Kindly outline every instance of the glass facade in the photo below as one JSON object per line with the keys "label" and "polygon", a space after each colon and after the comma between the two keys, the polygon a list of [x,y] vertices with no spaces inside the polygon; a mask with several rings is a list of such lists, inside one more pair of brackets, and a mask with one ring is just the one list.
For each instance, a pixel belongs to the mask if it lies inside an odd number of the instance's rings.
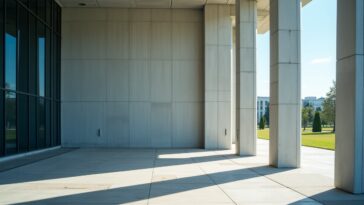
{"label": "glass facade", "polygon": [[51,0],[0,0],[0,157],[23,152],[60,145],[60,55],[61,9],[55,1]]}

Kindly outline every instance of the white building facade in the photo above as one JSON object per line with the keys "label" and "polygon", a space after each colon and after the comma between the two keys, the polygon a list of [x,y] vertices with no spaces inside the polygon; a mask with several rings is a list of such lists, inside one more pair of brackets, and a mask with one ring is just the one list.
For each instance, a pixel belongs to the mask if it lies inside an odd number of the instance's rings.
{"label": "white building facade", "polygon": [[314,110],[323,110],[323,103],[325,99],[322,97],[318,98],[314,96],[307,96],[309,97],[305,97],[302,101],[302,105],[305,106],[312,106]]}
{"label": "white building facade", "polygon": [[257,100],[257,123],[259,123],[261,118],[265,116],[268,111],[269,113],[269,103],[270,101],[269,97],[259,97],[258,95]]}

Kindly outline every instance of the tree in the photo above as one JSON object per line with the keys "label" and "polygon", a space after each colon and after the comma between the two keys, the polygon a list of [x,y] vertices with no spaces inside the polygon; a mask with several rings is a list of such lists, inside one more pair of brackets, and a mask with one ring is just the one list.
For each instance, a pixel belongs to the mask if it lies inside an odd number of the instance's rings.
{"label": "tree", "polygon": [[315,112],[314,120],[313,123],[312,132],[321,132],[322,130],[321,121],[320,114],[319,112]]}
{"label": "tree", "polygon": [[333,126],[333,132],[335,132],[336,125],[335,121],[336,109],[336,83],[334,80],[332,88],[331,86],[329,91],[326,95],[326,97],[323,103],[323,107],[322,116],[323,120],[328,124],[334,125]]}
{"label": "tree", "polygon": [[309,109],[308,107],[304,107],[302,110],[302,127],[304,128],[304,132],[305,131],[308,125],[309,121],[309,117],[308,112],[309,114]]}
{"label": "tree", "polygon": [[259,125],[259,129],[262,130],[265,128],[265,119],[263,115],[260,119]]}
{"label": "tree", "polygon": [[[321,117],[321,121],[322,127],[327,127],[327,123],[328,124],[325,119]],[[321,113],[322,113],[322,112],[321,111]],[[322,117],[322,114],[321,115]]]}
{"label": "tree", "polygon": [[311,124],[312,126],[314,119],[314,107],[313,109],[312,105],[310,105],[307,107],[308,111],[309,124]]}
{"label": "tree", "polygon": [[[305,104],[303,108],[302,109],[302,125],[305,129],[305,127],[303,123],[307,123],[306,124],[306,128],[310,125],[312,125],[314,117],[314,110],[313,106],[309,104]],[[303,117],[305,117],[305,119],[304,119]],[[303,121],[305,120],[305,122]]]}

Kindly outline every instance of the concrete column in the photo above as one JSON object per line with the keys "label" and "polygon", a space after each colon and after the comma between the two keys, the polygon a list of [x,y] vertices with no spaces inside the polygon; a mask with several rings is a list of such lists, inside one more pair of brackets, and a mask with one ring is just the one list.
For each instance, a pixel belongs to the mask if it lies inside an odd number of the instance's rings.
{"label": "concrete column", "polygon": [[269,158],[270,165],[278,167],[300,167],[301,128],[301,119],[300,115],[301,99],[300,93],[301,77],[300,73],[301,68],[300,61],[300,0],[271,0],[270,3],[270,135]]}
{"label": "concrete column", "polygon": [[354,193],[364,193],[364,87],[364,8],[364,0],[338,0],[338,5],[337,20],[338,24],[337,31],[337,77],[336,116],[336,142],[335,165],[335,187]]}
{"label": "concrete column", "polygon": [[236,143],[238,155],[256,155],[256,84],[256,29],[257,9],[256,0],[236,0],[236,96],[236,108],[237,110],[236,115],[237,141]]}
{"label": "concrete column", "polygon": [[[232,104],[231,113],[231,129],[232,143],[235,144],[236,144],[236,137],[237,139],[236,130],[237,130],[236,125],[236,31],[235,22],[233,27],[232,34],[232,53],[231,60],[232,58],[231,77],[231,92],[232,90],[231,97],[231,102],[232,100],[231,106]],[[235,5],[232,12],[230,12],[235,14]],[[230,9],[232,10],[231,6]]]}
{"label": "concrete column", "polygon": [[232,26],[230,15],[230,7],[227,5],[206,5],[204,10],[205,28],[205,149],[231,149],[231,48]]}

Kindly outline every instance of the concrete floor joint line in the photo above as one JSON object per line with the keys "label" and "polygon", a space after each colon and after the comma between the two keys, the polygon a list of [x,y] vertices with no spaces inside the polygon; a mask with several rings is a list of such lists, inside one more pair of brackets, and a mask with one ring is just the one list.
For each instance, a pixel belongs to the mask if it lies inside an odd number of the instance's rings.
{"label": "concrete floor joint line", "polygon": [[153,182],[154,174],[155,167],[157,155],[157,149],[154,149],[153,165],[153,167],[150,183],[148,196],[147,203],[149,205],[149,201],[150,199],[152,186]]}
{"label": "concrete floor joint line", "polygon": [[[273,182],[278,184],[295,192],[310,199],[315,201],[316,202],[321,203],[321,202],[314,199],[309,196],[298,191],[277,181],[273,179],[268,176],[261,174],[258,172],[253,169],[255,168],[246,168],[249,170],[257,174],[258,175],[263,177]],[[227,159],[233,163],[237,165],[239,165],[239,164],[232,160],[227,157],[225,156],[227,155],[223,155],[223,157]]]}
{"label": "concrete floor joint line", "polygon": [[[205,172],[206,171],[202,169],[200,165],[197,165],[200,170],[216,185],[234,204],[238,205],[224,190],[220,187],[218,183],[216,183],[216,182],[209,174]],[[196,162],[194,158],[190,158],[192,159],[195,164]],[[216,151],[215,154],[217,154]],[[197,164],[199,164],[198,161]]]}

